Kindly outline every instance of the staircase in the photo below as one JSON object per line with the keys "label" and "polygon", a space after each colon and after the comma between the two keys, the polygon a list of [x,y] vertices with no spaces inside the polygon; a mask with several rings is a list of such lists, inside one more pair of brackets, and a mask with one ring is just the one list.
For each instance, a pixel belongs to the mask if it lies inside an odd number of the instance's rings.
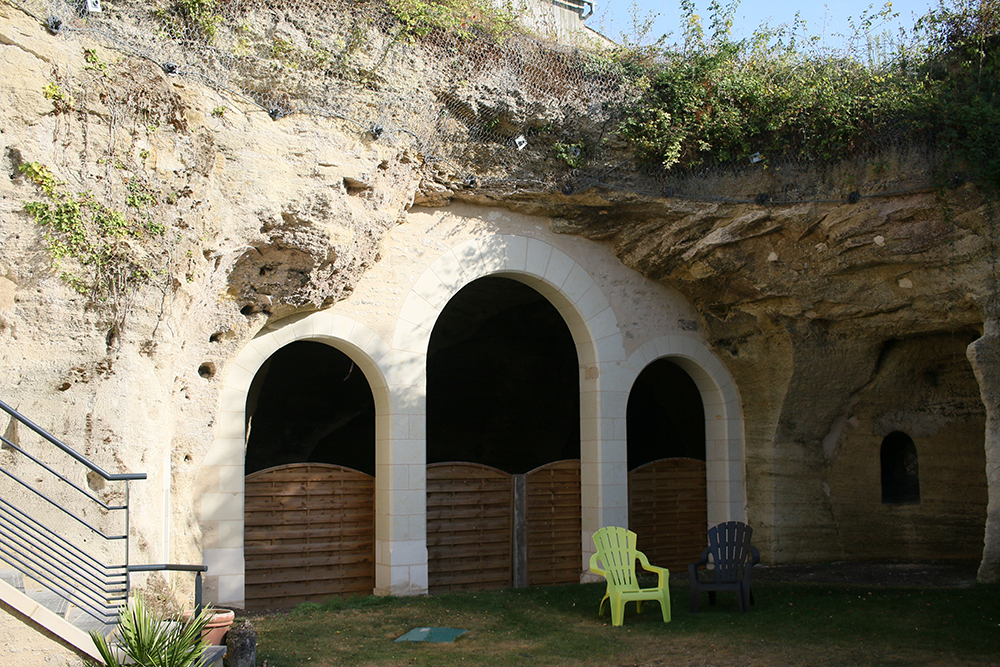
{"label": "staircase", "polygon": [[[108,473],[0,400],[0,427],[6,412],[10,419],[0,439],[0,599],[19,613],[92,658],[100,660],[89,634],[92,630],[106,636],[116,627],[119,610],[128,600],[131,573],[169,570],[195,572],[195,606],[201,608],[201,575],[207,568],[202,565],[132,565],[129,561],[129,482],[147,479],[145,473],[121,474]],[[221,651],[215,650],[212,658],[221,657]]]}

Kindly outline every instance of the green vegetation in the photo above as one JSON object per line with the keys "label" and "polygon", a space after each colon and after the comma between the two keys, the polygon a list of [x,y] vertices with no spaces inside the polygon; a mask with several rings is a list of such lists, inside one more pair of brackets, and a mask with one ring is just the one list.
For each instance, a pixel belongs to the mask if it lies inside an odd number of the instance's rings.
{"label": "green vegetation", "polygon": [[176,10],[179,15],[207,41],[211,41],[215,36],[218,24],[222,21],[222,17],[217,11],[217,0],[177,0]]}
{"label": "green vegetation", "polygon": [[586,160],[585,151],[585,145],[581,143],[573,144],[566,144],[561,142],[557,142],[553,145],[553,149],[557,157],[563,161],[571,168],[578,168],[582,166]]}
{"label": "green vegetation", "polygon": [[153,281],[155,260],[148,240],[164,235],[165,227],[154,219],[149,209],[158,203],[155,191],[144,181],[136,177],[127,180],[125,200],[128,213],[117,210],[97,200],[91,192],[73,192],[44,165],[36,162],[20,164],[19,171],[37,186],[45,196],[42,201],[27,202],[23,209],[44,229],[47,250],[63,280],[80,293],[109,308],[113,319],[108,341],[118,339],[135,291]]}
{"label": "green vegetation", "polygon": [[889,134],[923,142],[930,140],[956,151],[957,157],[988,182],[1000,185],[1000,155],[995,138],[1000,135],[1000,0],[954,0],[927,13],[910,32],[894,37],[872,34],[873,26],[892,16],[891,5],[851,22],[855,32],[844,51],[836,52],[818,47],[818,38],[805,35],[801,22],[775,29],[761,27],[750,39],[734,40],[730,34],[736,3],[724,6],[719,0],[711,2],[708,36],[691,0],[680,0],[685,26],[682,46],[624,49],[615,58],[631,65],[630,73],[644,92],[628,110],[621,129],[647,167],[696,167],[746,159],[755,152],[767,157],[790,157],[817,162],[833,161],[874,147]]}
{"label": "green vegetation", "polygon": [[211,42],[215,38],[219,25],[223,22],[223,17],[219,12],[218,0],[177,0],[169,9],[157,8],[152,12],[164,25],[165,30],[171,38],[182,39],[190,37],[190,33],[207,42]]}
{"label": "green vegetation", "polygon": [[442,31],[456,34],[462,38],[485,37],[497,40],[501,39],[515,29],[517,13],[510,2],[497,6],[487,0],[385,0],[389,10],[402,24],[404,33],[416,37],[425,37],[433,32]]}
{"label": "green vegetation", "polygon": [[[1000,586],[979,585],[966,589],[917,589],[761,582],[753,584],[756,603],[748,614],[739,613],[735,595],[720,593],[716,607],[704,602],[698,615],[689,613],[687,584],[681,580],[671,587],[673,621],[665,625],[655,604],[644,605],[641,615],[629,604],[623,627],[613,627],[606,607],[602,619],[597,612],[605,584],[536,588],[399,598],[366,597],[298,607],[295,611],[251,619],[259,634],[258,660],[283,667],[350,664],[392,666],[453,664],[491,666],[520,665],[585,666],[631,665],[660,660],[665,664],[748,664],[784,667],[807,664],[816,667],[929,664],[943,659],[953,664],[986,664],[1000,652],[1000,610],[995,602]],[[452,644],[394,643],[394,639],[414,628],[431,626],[469,630]]]}
{"label": "green vegetation", "polygon": [[43,96],[52,101],[55,113],[65,113],[74,109],[75,105],[75,101],[72,95],[68,92],[63,90],[59,84],[55,82],[49,82],[43,89]]}
{"label": "green vegetation", "polygon": [[107,68],[107,64],[99,59],[96,49],[91,48],[83,48],[84,60],[87,64],[83,69],[106,74]]}
{"label": "green vegetation", "polygon": [[[121,667],[126,664],[134,664],[143,667],[197,667],[209,645],[202,640],[202,631],[212,619],[213,611],[205,608],[199,615],[188,622],[171,621],[148,610],[139,596],[131,598],[127,607],[121,613],[117,631],[117,637],[122,651],[125,655],[124,659],[108,644],[104,636],[96,632],[91,632],[91,636],[99,653],[107,667]],[[90,662],[91,667],[96,667],[100,663]]]}

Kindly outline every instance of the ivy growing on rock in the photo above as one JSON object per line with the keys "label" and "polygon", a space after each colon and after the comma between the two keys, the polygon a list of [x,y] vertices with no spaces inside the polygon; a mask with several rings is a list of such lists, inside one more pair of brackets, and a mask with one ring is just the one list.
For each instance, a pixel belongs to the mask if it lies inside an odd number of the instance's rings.
{"label": "ivy growing on rock", "polygon": [[111,321],[108,337],[109,346],[119,339],[135,295],[139,289],[151,283],[159,272],[157,248],[166,228],[152,216],[151,210],[158,202],[156,191],[147,183],[135,176],[126,179],[126,211],[118,210],[98,200],[90,191],[73,192],[44,165],[37,162],[29,162],[19,165],[19,171],[39,189],[44,196],[43,200],[24,203],[24,210],[43,228],[46,247],[61,278],[77,292],[88,297],[96,304],[108,309]]}

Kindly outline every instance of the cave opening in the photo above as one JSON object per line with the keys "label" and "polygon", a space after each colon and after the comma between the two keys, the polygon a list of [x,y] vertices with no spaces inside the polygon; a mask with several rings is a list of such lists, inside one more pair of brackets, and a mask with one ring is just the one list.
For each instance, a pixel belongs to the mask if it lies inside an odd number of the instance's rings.
{"label": "cave opening", "polygon": [[889,434],[883,439],[880,450],[882,504],[918,504],[920,500],[919,470],[917,449],[911,437],[904,432],[896,431]]}
{"label": "cave opening", "polygon": [[375,402],[370,386],[364,374],[346,354],[328,345],[312,341],[296,341],[278,350],[264,363],[254,378],[248,395],[246,410],[248,438],[244,473],[249,474],[276,466],[297,463],[328,463],[347,467],[375,476]]}
{"label": "cave opening", "polygon": [[481,464],[519,475],[556,460],[580,458],[580,419],[579,366],[575,345],[568,327],[557,309],[533,288],[510,278],[484,277],[469,283],[450,300],[434,325],[428,349],[427,374],[427,463],[461,461]]}
{"label": "cave opening", "polygon": [[627,428],[628,470],[633,470],[647,463],[664,458],[688,458],[706,461],[704,408],[698,387],[685,370],[669,359],[658,359],[647,366],[638,376],[629,395],[626,414]]}

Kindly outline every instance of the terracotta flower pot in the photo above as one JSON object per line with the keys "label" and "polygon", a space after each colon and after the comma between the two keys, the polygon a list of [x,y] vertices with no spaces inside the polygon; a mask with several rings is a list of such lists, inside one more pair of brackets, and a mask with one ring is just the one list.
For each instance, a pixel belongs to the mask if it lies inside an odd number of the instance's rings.
{"label": "terracotta flower pot", "polygon": [[212,645],[223,645],[226,634],[234,620],[235,614],[233,610],[219,609],[214,609],[215,614],[212,619],[203,631],[203,637]]}
{"label": "terracotta flower pot", "polygon": [[[212,608],[213,616],[202,632],[202,637],[211,645],[223,645],[225,636],[234,621],[235,615],[234,611],[220,608]],[[185,620],[189,620],[193,615],[193,611],[187,611],[184,615]]]}

